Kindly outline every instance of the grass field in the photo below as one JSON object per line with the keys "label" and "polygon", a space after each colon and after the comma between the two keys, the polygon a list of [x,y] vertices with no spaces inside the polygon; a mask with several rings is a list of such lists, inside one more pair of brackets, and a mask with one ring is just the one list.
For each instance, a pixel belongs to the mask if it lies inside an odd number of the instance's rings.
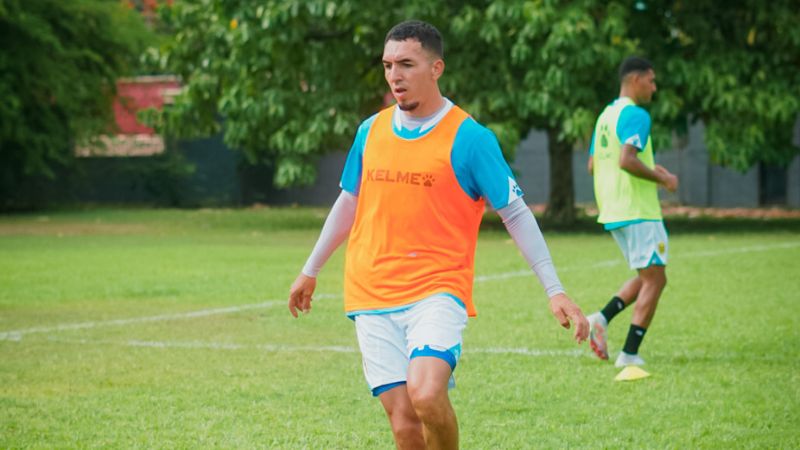
{"label": "grass field", "polygon": [[[342,251],[338,252],[322,272],[312,314],[294,320],[284,305],[288,289],[315,241],[326,211],[309,209],[262,209],[254,210],[94,210],[0,217],[0,448],[394,448],[380,403],[371,397],[362,376],[352,323],[342,315]],[[544,294],[504,230],[491,227],[481,233],[477,255],[475,298],[480,316],[471,320],[465,335],[465,352],[456,371],[458,386],[450,395],[459,417],[463,449],[584,448],[799,448],[800,439],[800,228],[752,222],[749,226],[700,231],[684,225],[672,229],[668,287],[641,350],[652,376],[638,382],[615,383],[616,368],[594,358],[586,345],[578,347],[549,314]],[[545,233],[565,288],[587,313],[601,307],[630,273],[612,239],[594,227],[590,232]],[[612,358],[623,344],[631,311],[626,309],[610,326]]]}

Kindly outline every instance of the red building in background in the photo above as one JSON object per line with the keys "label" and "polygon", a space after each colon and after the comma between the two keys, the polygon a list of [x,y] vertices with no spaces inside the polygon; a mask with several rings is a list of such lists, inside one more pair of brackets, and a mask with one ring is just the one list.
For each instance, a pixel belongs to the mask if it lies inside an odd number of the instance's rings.
{"label": "red building in background", "polygon": [[150,156],[164,151],[164,141],[153,129],[140,122],[137,116],[138,112],[151,108],[160,109],[180,90],[180,84],[175,76],[146,76],[133,78],[120,79],[117,83],[117,96],[113,105],[117,134],[112,137],[104,137],[100,139],[102,145],[95,147],[82,147],[77,150],[78,156]]}
{"label": "red building in background", "polygon": [[157,8],[163,5],[171,6],[173,4],[173,0],[122,0],[129,8],[134,9],[141,13],[145,20],[151,24],[156,20]]}
{"label": "red building in background", "polygon": [[[180,90],[180,83],[176,77],[168,75],[162,76],[144,76],[132,78],[124,78],[117,81],[117,96],[113,104],[116,136],[110,137],[104,136],[99,139],[101,145],[76,148],[76,154],[83,157],[94,156],[150,156],[164,151],[164,141],[154,130],[140,122],[137,117],[138,112],[151,108],[160,109]],[[126,6],[139,12],[152,27],[157,20],[157,8],[165,6],[172,6],[173,0],[119,0]]]}

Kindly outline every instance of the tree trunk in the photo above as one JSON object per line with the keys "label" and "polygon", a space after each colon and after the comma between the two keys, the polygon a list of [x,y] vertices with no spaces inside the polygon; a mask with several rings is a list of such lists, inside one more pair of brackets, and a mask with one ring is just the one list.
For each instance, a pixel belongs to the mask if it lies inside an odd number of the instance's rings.
{"label": "tree trunk", "polygon": [[568,142],[560,141],[558,137],[560,130],[556,128],[547,129],[549,158],[550,188],[548,206],[545,214],[545,218],[555,223],[562,224],[571,224],[575,222],[576,216],[574,204],[574,193],[572,159],[573,145]]}

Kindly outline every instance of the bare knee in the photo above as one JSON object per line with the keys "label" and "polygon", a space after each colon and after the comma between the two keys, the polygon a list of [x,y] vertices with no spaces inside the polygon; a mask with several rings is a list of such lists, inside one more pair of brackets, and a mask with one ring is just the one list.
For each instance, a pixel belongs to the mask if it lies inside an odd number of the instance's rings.
{"label": "bare knee", "polygon": [[663,289],[667,283],[667,279],[664,266],[652,266],[640,271],[639,275],[642,281],[643,285],[648,285],[659,289]]}
{"label": "bare knee", "polygon": [[422,422],[426,430],[444,430],[440,437],[452,434],[457,437],[457,429],[455,415],[448,397],[448,380],[452,373],[452,368],[449,363],[439,358],[431,357],[419,357],[411,360],[408,373],[407,388],[411,405]]}
{"label": "bare knee", "polygon": [[446,414],[448,402],[446,392],[442,393],[428,386],[418,386],[414,387],[410,386],[409,391],[411,402],[418,417],[425,423],[437,422],[442,416]]}
{"label": "bare knee", "polygon": [[662,289],[666,288],[667,282],[667,278],[666,274],[664,270],[662,270],[657,273],[653,282],[659,287]]}
{"label": "bare knee", "polygon": [[409,394],[413,407],[419,413],[421,411],[428,411],[436,408],[438,396],[432,390],[422,386],[409,389]]}

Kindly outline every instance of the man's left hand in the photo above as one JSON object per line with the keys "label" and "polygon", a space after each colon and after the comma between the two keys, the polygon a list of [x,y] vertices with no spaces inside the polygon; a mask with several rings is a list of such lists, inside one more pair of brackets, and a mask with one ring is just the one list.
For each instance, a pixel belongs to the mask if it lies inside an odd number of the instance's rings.
{"label": "man's left hand", "polygon": [[550,307],[553,314],[559,322],[564,328],[569,329],[571,321],[575,325],[574,336],[575,340],[580,344],[588,338],[589,332],[589,325],[586,318],[578,306],[565,294],[557,294],[550,298]]}

